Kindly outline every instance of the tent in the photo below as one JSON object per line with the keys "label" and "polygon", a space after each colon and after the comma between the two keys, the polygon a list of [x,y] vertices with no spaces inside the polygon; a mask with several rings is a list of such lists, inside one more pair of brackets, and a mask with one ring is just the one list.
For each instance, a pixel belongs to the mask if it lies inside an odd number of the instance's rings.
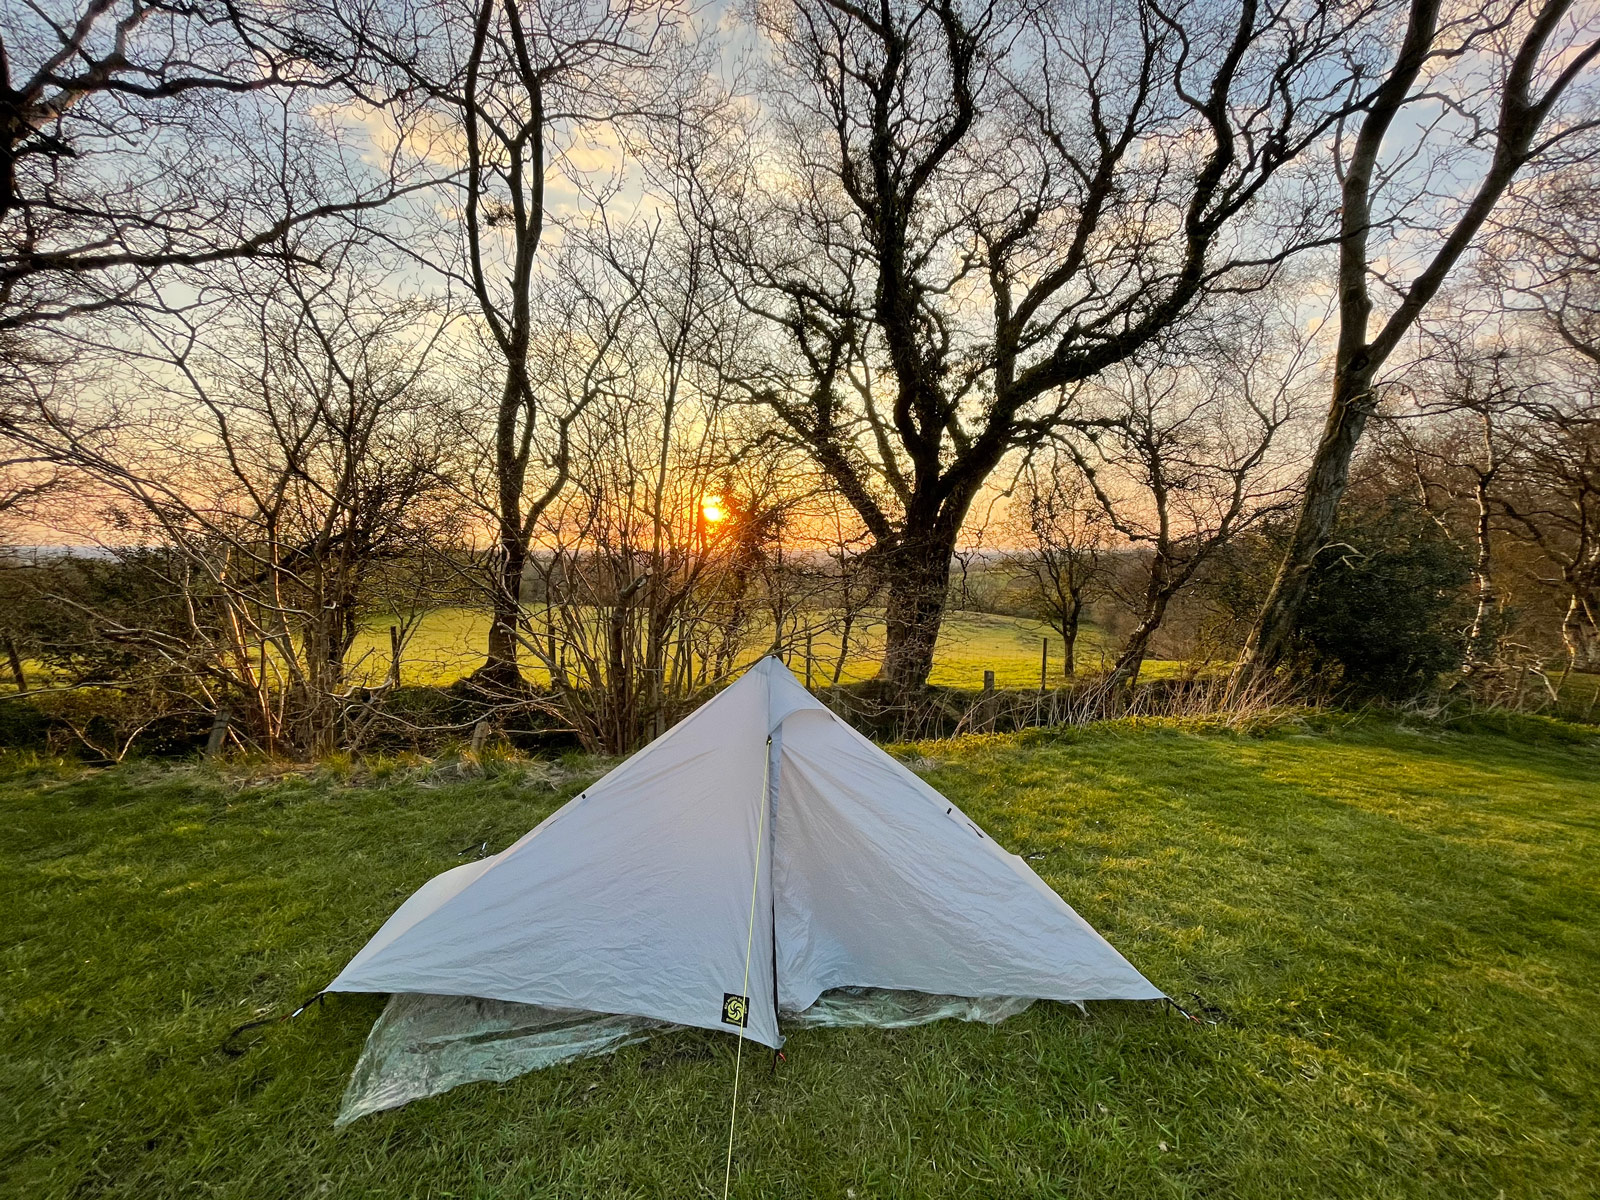
{"label": "tent", "polygon": [[859,1022],[901,1024],[947,1016],[998,1020],[1036,1000],[1163,999],[1160,992],[1016,856],[1005,851],[957,807],[813,698],[776,657],[768,658],[499,854],[439,874],[407,899],[325,990],[394,994],[355,1070],[341,1122],[473,1079],[495,1079],[681,1026],[727,1031],[777,1049],[784,1026]]}

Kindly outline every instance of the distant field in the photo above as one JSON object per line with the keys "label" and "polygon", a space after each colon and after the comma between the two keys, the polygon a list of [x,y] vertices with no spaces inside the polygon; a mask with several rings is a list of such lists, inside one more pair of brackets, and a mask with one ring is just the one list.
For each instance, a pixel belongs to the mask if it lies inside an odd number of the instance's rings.
{"label": "distant field", "polygon": [[[997,688],[1030,689],[1039,685],[1041,640],[1049,638],[1050,681],[1063,681],[1061,635],[1035,619],[953,610],[944,619],[930,682],[941,687],[979,689],[985,669],[995,670]],[[442,607],[411,618],[402,653],[402,681],[410,686],[447,686],[470,673],[482,662],[489,617],[481,610]],[[393,616],[373,616],[361,630],[348,658],[352,679],[375,684],[387,674],[389,663],[389,626],[399,619]],[[1600,716],[1600,675],[1573,674],[1562,683],[1560,702],[1543,711],[1562,719],[1591,722]],[[881,659],[884,628],[880,618],[851,633],[851,651],[840,681],[853,684],[875,676]],[[1116,641],[1091,625],[1085,625],[1079,635],[1077,661],[1079,672],[1094,672],[1109,664],[1117,648]],[[813,681],[818,688],[830,683],[838,645],[836,633],[820,632],[813,639]],[[1144,664],[1143,680],[1171,677],[1186,669],[1181,661],[1151,659]],[[37,662],[25,664],[35,686],[52,680],[52,673]],[[790,667],[803,677],[805,664],[803,648],[788,657]],[[546,674],[529,662],[526,673],[536,682],[548,682]],[[744,666],[765,650],[767,643],[751,643]],[[14,691],[9,674],[0,673],[0,695]],[[1561,682],[1558,669],[1552,665],[1551,683]]]}
{"label": "distant field", "polygon": [[[1041,640],[1050,640],[1050,675],[1053,682],[1062,679],[1062,638],[1040,622],[1023,618],[959,611],[947,615],[941,633],[931,682],[944,687],[979,688],[986,669],[994,669],[998,688],[1035,688],[1040,682]],[[402,680],[413,685],[446,685],[471,672],[480,663],[488,627],[488,614],[473,609],[451,608],[431,611],[416,618],[402,654]],[[376,680],[388,669],[388,627],[394,618],[378,618],[362,631],[350,657],[361,673]],[[882,651],[883,627],[880,621],[852,634],[850,655],[840,681],[857,682],[875,675]],[[829,683],[838,647],[837,635],[822,632],[813,638],[813,680],[819,686]],[[1095,629],[1086,627],[1078,640],[1079,669],[1096,669],[1115,648]],[[1146,667],[1150,677],[1177,670],[1177,664],[1156,662]],[[804,654],[802,649],[790,657],[790,666],[803,675]],[[765,646],[752,644],[749,653],[753,659]],[[536,680],[544,673],[533,671]]]}

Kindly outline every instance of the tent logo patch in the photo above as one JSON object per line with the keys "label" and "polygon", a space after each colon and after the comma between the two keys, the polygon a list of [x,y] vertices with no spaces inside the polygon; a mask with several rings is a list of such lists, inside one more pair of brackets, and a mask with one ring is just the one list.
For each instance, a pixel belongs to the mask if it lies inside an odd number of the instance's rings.
{"label": "tent logo patch", "polygon": [[743,1027],[748,1026],[748,997],[736,994],[724,993],[722,1005],[722,1023]]}

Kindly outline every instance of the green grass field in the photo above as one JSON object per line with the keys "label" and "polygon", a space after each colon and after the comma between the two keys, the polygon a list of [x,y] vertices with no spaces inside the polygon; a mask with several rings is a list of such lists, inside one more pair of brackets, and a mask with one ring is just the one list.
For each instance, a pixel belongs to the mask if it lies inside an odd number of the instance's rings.
{"label": "green grass field", "polygon": [[[1017,617],[952,610],[943,622],[930,682],[937,686],[979,690],[985,669],[994,671],[999,689],[1036,688],[1040,681],[1041,642],[1050,639],[1050,683],[1063,683],[1062,636],[1041,622]],[[401,678],[406,685],[446,687],[474,671],[483,661],[489,618],[483,611],[464,608],[441,608],[418,614],[405,623]],[[400,623],[401,618],[380,616],[363,625],[346,659],[351,679],[374,686],[385,678],[390,668],[390,625]],[[875,676],[881,660],[883,632],[881,619],[853,632],[850,651],[840,681],[853,684]],[[1116,645],[1087,624],[1079,635],[1077,663],[1082,672],[1096,671],[1115,657]],[[813,640],[813,681],[819,689],[830,682],[838,651],[837,633],[821,632]],[[1150,660],[1144,667],[1144,679],[1155,679],[1182,671],[1183,663]],[[770,645],[770,633],[752,639],[738,666],[742,668],[762,655]],[[53,673],[32,661],[26,665],[34,687],[52,681]],[[536,683],[548,683],[548,676],[529,655],[523,663],[525,674]],[[804,675],[804,651],[798,648],[788,658],[796,673]],[[0,695],[14,690],[9,675],[0,676]]]}
{"label": "green grass field", "polygon": [[[1043,876],[1163,988],[1201,994],[1229,1015],[1221,1026],[1192,1026],[1152,1005],[1039,1006],[995,1028],[947,1022],[910,1030],[814,1030],[792,1037],[786,1065],[745,1072],[734,1192],[741,1197],[1592,1197],[1600,1170],[1600,748],[1555,724],[1518,723],[1525,737],[1321,718],[1249,737],[1163,723],[960,740],[910,748],[917,766]],[[357,769],[133,764],[105,771],[11,757],[0,761],[0,884],[6,927],[0,1033],[0,1195],[23,1197],[718,1197],[734,1046],[726,1035],[687,1032],[497,1085],[478,1084],[333,1132],[340,1092],[381,999],[340,997],[258,1035],[239,1059],[216,1049],[229,1027],[307,995],[323,984],[409,891],[483,841],[500,849],[587,781],[603,764],[381,762]]]}
{"label": "green grass field", "polygon": [[[929,682],[941,686],[980,689],[985,669],[994,669],[998,688],[1038,687],[1042,639],[1050,639],[1051,682],[1060,681],[1062,669],[1062,638],[1043,623],[1031,619],[953,610],[946,616],[937,645],[935,667]],[[402,654],[402,679],[414,685],[449,685],[481,664],[488,624],[487,614],[471,609],[449,608],[430,611],[416,618]],[[376,682],[388,669],[390,619],[377,619],[363,629],[349,656],[360,674]],[[840,680],[849,684],[869,678],[877,672],[882,646],[881,621],[852,636],[851,652]],[[1078,642],[1078,666],[1085,671],[1100,668],[1102,656],[1112,656],[1116,648],[1091,627],[1084,628]],[[829,680],[839,647],[836,634],[819,634],[813,641],[815,681],[820,685]],[[1178,663],[1153,662],[1146,667],[1148,678],[1178,670]],[[758,639],[750,647],[751,660],[763,652],[767,643]],[[803,673],[804,653],[796,653],[790,665]]]}

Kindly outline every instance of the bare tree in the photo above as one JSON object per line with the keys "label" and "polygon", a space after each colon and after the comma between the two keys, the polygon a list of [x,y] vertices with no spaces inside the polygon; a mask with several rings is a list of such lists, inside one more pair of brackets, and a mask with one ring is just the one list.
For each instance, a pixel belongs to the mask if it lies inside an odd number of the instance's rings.
{"label": "bare tree", "polygon": [[772,407],[856,509],[874,539],[872,557],[888,590],[884,676],[903,689],[926,681],[945,602],[952,552],[974,499],[1006,456],[1079,421],[1070,385],[1098,376],[1194,314],[1209,295],[1262,285],[1291,251],[1320,237],[1323,208],[1312,190],[1273,186],[1286,166],[1315,148],[1353,101],[1368,6],[1316,3],[1296,8],[1136,0],[1027,6],[912,0],[860,5],[842,0],[796,0],[759,6],[758,21],[774,60],[760,95],[772,118],[754,163],[705,172],[724,195],[707,202],[725,264],[771,332],[772,366],[750,393]]}
{"label": "bare tree", "polygon": [[[1337,265],[1339,333],[1326,427],[1307,474],[1301,507],[1287,550],[1238,666],[1240,681],[1274,667],[1289,646],[1314,562],[1328,540],[1357,445],[1379,399],[1379,374],[1471,247],[1520,172],[1569,148],[1597,126],[1579,101],[1600,52],[1600,41],[1570,0],[1511,0],[1503,4],[1448,11],[1438,0],[1410,0],[1404,12],[1405,29],[1391,64],[1340,145],[1341,201]],[[1480,168],[1474,183],[1464,188],[1466,161]],[[1412,118],[1423,124],[1420,136],[1410,126]]]}
{"label": "bare tree", "polygon": [[[1472,554],[1475,603],[1467,634],[1463,674],[1477,692],[1500,700],[1521,692],[1528,675],[1543,679],[1542,664],[1552,657],[1565,657],[1568,670],[1593,670],[1597,631],[1596,508],[1597,365],[1600,359],[1585,353],[1585,321],[1567,302],[1582,283],[1574,272],[1520,313],[1502,306],[1504,274],[1498,269],[1486,273],[1490,285],[1462,297],[1479,308],[1426,331],[1436,350],[1408,372],[1380,416],[1374,458],[1396,488],[1412,487],[1438,524]],[[1519,271],[1518,290],[1528,285]]]}
{"label": "bare tree", "polygon": [[1017,559],[1030,601],[1040,617],[1063,635],[1065,675],[1070,678],[1076,673],[1076,649],[1084,606],[1106,582],[1111,524],[1075,464],[1054,459],[1028,462],[1018,493],[1012,502],[1014,528],[1025,548]]}
{"label": "bare tree", "polygon": [[601,182],[590,186],[571,152],[601,139],[620,139],[624,122],[679,119],[699,69],[679,33],[688,13],[685,3],[647,4],[639,0],[420,0],[399,7],[380,34],[357,28],[352,38],[387,65],[392,87],[414,88],[447,131],[431,149],[456,169],[461,191],[443,226],[421,245],[413,232],[400,243],[475,300],[484,335],[496,358],[498,378],[487,423],[493,430],[494,501],[492,513],[494,551],[488,584],[491,618],[484,663],[475,676],[481,685],[515,697],[524,684],[518,662],[521,591],[534,532],[569,480],[572,430],[591,394],[583,391],[541,395],[536,353],[538,297],[549,267],[541,255],[552,220],[552,184],[582,211],[605,205],[620,166],[600,170]]}
{"label": "bare tree", "polygon": [[1538,547],[1544,563],[1553,569],[1565,603],[1561,631],[1570,671],[1600,672],[1600,414],[1600,391],[1591,367],[1586,378],[1567,376],[1528,403],[1534,419],[1524,423],[1494,497],[1507,522]]}
{"label": "bare tree", "polygon": [[[746,412],[731,405],[722,381],[727,360],[737,352],[741,316],[705,259],[703,239],[663,221],[622,232],[598,222],[590,249],[574,249],[567,286],[584,302],[568,332],[572,345],[564,357],[541,345],[543,361],[571,363],[563,383],[545,382],[545,395],[584,388],[592,395],[568,408],[582,413],[570,430],[571,485],[545,509],[531,555],[542,593],[528,614],[523,650],[548,671],[561,713],[589,747],[619,753],[660,732],[698,690],[723,678],[759,640],[762,614],[782,588],[772,563],[798,476],[781,445],[761,441]],[[773,638],[781,637],[786,600],[772,614]]]}
{"label": "bare tree", "polygon": [[[0,587],[5,588],[0,600],[0,646],[13,687],[19,696],[30,690],[21,647],[29,640],[22,627],[27,624],[23,601],[24,590],[9,585],[20,570],[28,567],[28,556],[17,552],[25,528],[39,528],[33,519],[40,505],[61,495],[71,481],[48,457],[31,448],[0,443],[8,451],[0,456]],[[18,341],[0,339],[0,413],[14,414],[26,389],[25,376],[35,376],[33,387],[39,386],[38,375],[50,376],[53,365],[16,352]]]}
{"label": "bare tree", "polygon": [[[1111,682],[1134,684],[1174,597],[1221,547],[1255,522],[1281,510],[1292,494],[1284,481],[1283,462],[1271,454],[1292,417],[1300,362],[1308,343],[1274,355],[1263,347],[1218,338],[1209,345],[1190,344],[1179,365],[1132,362],[1095,387],[1094,409],[1104,415],[1104,426],[1061,438],[1089,485],[1110,526],[1128,545],[1148,552],[1148,569],[1134,606],[1138,620],[1120,648]],[[1259,336],[1266,326],[1246,321],[1243,329]]]}
{"label": "bare tree", "polygon": [[189,303],[148,319],[138,352],[125,351],[121,376],[87,407],[43,403],[17,433],[35,453],[86,479],[99,503],[62,519],[77,538],[104,538],[141,573],[150,601],[109,610],[70,592],[50,598],[81,613],[99,640],[140,651],[142,678],[106,681],[91,654],[88,676],[128,689],[160,678],[168,691],[214,711],[233,706],[237,733],[271,750],[328,751],[350,732],[351,715],[369,710],[376,694],[352,676],[376,676],[378,696],[398,683],[397,661],[373,673],[349,658],[363,614],[417,611],[416,565],[449,530],[439,466],[444,451],[440,397],[424,366],[443,320],[425,305],[399,303],[374,285],[374,266],[350,243],[315,248],[316,269],[301,268],[298,253],[269,264],[240,260],[189,278]]}
{"label": "bare tree", "polygon": [[1468,677],[1483,674],[1500,662],[1507,600],[1497,580],[1497,541],[1504,537],[1504,524],[1498,521],[1497,493],[1506,471],[1509,447],[1529,417],[1520,404],[1525,394],[1525,376],[1515,348],[1507,345],[1502,331],[1480,321],[1437,322],[1426,333],[1439,346],[1427,360],[1406,375],[1404,390],[1411,398],[1408,403],[1392,405],[1378,431],[1377,457],[1392,461],[1396,488],[1412,487],[1420,502],[1444,531],[1470,549],[1473,561],[1474,610],[1466,638],[1463,672]]}
{"label": "bare tree", "polygon": [[[360,64],[329,40],[330,31],[312,15],[274,3],[149,0],[42,0],[8,7],[0,41],[0,331],[51,326],[73,317],[113,310],[157,294],[171,268],[285,253],[286,236],[317,221],[356,217],[432,181],[432,173],[407,160],[404,137],[391,139],[392,152],[349,153],[355,130],[340,123],[335,99],[359,84]],[[290,174],[278,174],[256,146],[275,137],[296,146]],[[275,198],[269,207],[257,203],[263,191]],[[384,105],[384,98],[368,91],[369,104]],[[307,187],[280,189],[286,179]]]}
{"label": "bare tree", "polygon": [[[114,432],[91,414],[111,378],[103,349],[136,343],[125,319],[130,312],[158,313],[188,300],[170,294],[179,274],[244,262],[286,262],[321,269],[314,256],[329,244],[323,226],[362,224],[402,195],[432,187],[438,172],[409,153],[404,100],[362,87],[360,59],[333,47],[317,14],[273,3],[151,0],[32,0],[7,6],[0,38],[0,451],[16,494],[82,481],[73,465],[54,475],[63,437],[39,415],[70,416],[71,438],[85,446]],[[372,118],[366,128],[347,120],[346,102],[359,91]]]}
{"label": "bare tree", "polygon": [[1566,593],[1562,629],[1569,670],[1600,671],[1600,511],[1596,461],[1600,394],[1600,169],[1593,158],[1564,164],[1550,173],[1516,214],[1497,248],[1490,275],[1529,312],[1533,354],[1545,377],[1531,416],[1536,426],[1516,469],[1526,468],[1527,483],[1545,492],[1549,519],[1535,523],[1529,507],[1507,508],[1517,527],[1531,534],[1536,523],[1546,531],[1534,539],[1561,580]]}

